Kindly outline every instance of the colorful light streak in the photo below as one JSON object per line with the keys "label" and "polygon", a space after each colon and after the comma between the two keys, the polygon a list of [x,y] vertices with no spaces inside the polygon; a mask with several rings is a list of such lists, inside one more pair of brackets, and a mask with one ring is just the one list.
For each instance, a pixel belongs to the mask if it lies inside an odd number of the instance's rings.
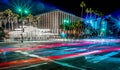
{"label": "colorful light streak", "polygon": [[[84,48],[80,47],[82,48],[78,48],[67,50],[63,50],[66,51],[73,51],[80,50],[84,50],[84,52],[82,52],[71,54],[66,54],[55,56],[53,56],[43,57],[43,59],[37,58],[33,58],[25,60],[19,60],[7,62],[0,63],[0,67],[3,68],[7,68],[5,67],[10,68],[18,65],[19,66],[30,65],[28,64],[36,63],[40,61],[46,61],[48,62],[56,60],[64,59],[68,58],[72,58],[84,56],[92,54],[97,54],[102,53],[115,51],[119,51],[120,49],[119,47],[113,46],[98,46],[94,48],[89,47],[91,48],[87,47],[89,48]],[[1,48],[0,50],[1,54],[3,52],[8,52],[20,50],[23,51],[30,50],[34,50],[43,49],[52,48],[66,46],[82,46],[90,44],[102,43],[98,41],[101,41],[99,40],[90,40],[92,41],[88,40],[87,41],[83,41],[78,43],[79,42],[75,43],[68,43],[64,44],[60,43],[47,45],[39,46],[32,47],[18,48]],[[107,40],[107,42],[120,42],[119,38],[118,40]],[[47,59],[51,59],[48,61],[49,60],[44,60],[44,58]]]}
{"label": "colorful light streak", "polygon": [[82,46],[90,44],[94,44],[94,42],[85,42],[81,43],[76,43],[62,44],[63,43],[55,44],[47,45],[39,46],[31,47],[17,48],[4,48],[0,49],[1,54],[3,52],[8,52],[20,50],[25,51],[29,50],[33,50],[44,49],[57,47],[66,46]]}
{"label": "colorful light streak", "polygon": [[[118,47],[112,47],[108,49],[106,48],[107,49],[97,50],[93,50],[85,52],[73,54],[69,54],[57,56],[54,56],[42,57],[46,59],[47,58],[48,59],[52,59],[50,61],[62,59],[71,58],[79,57],[88,55],[92,54],[96,54],[108,52],[116,51],[120,51],[120,48]],[[28,64],[35,63],[41,61],[45,61],[45,60],[38,58],[30,58],[32,59],[23,60],[19,60],[15,61],[7,62],[0,63],[0,67],[6,67],[7,65],[7,67],[15,65],[16,66],[17,65],[21,65],[25,63]],[[47,60],[46,60],[47,62],[49,61]]]}
{"label": "colorful light streak", "polygon": [[72,58],[77,57],[84,56],[92,54],[97,54],[102,53],[115,51],[119,51],[120,49],[119,47],[115,48],[111,47],[113,48],[99,50],[93,50],[85,52],[73,54],[69,54],[58,56],[50,56],[47,58],[54,59],[59,59]]}
{"label": "colorful light streak", "polygon": [[101,43],[102,42],[107,42],[111,43],[112,42],[119,43],[120,41],[120,39],[83,39],[83,41],[88,41]]}
{"label": "colorful light streak", "polygon": [[42,62],[40,63],[45,62],[49,62],[47,61],[43,61],[42,59],[38,58],[29,58],[31,59],[23,60],[19,60],[7,62],[0,63],[0,70],[3,69],[15,67],[19,66],[23,66],[31,64],[39,63]]}

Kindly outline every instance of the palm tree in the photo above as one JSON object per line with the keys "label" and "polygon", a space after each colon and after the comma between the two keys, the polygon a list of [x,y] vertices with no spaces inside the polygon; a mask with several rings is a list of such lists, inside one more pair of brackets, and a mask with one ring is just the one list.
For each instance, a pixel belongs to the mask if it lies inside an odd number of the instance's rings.
{"label": "palm tree", "polygon": [[81,19],[83,15],[83,10],[85,6],[86,8],[86,5],[83,0],[80,5],[81,9],[82,7],[81,14]]}
{"label": "palm tree", "polygon": [[36,27],[38,27],[39,21],[41,18],[40,16],[35,16],[33,20],[33,25]]}
{"label": "palm tree", "polygon": [[6,12],[4,10],[1,14],[1,20],[3,21],[2,26],[5,28],[3,29],[7,29],[6,25],[7,25],[8,20],[6,15],[8,15],[4,13]]}
{"label": "palm tree", "polygon": [[37,27],[40,19],[42,18],[39,16],[34,16],[30,14],[28,16],[23,19],[27,20],[26,19],[29,21],[27,22],[31,24],[30,25]]}
{"label": "palm tree", "polygon": [[86,20],[88,17],[88,15],[90,12],[88,8],[86,10],[87,15],[86,16]]}
{"label": "palm tree", "polygon": [[[14,23],[18,17],[19,16],[11,11],[13,10],[8,9],[4,11],[3,11],[1,15],[2,18],[1,18],[3,22],[2,25],[4,25],[4,29],[5,35],[4,39],[5,39],[9,38],[9,34],[8,34],[10,30],[13,30],[15,25],[14,24]],[[15,18],[16,18],[16,19],[15,20]],[[17,23],[17,22],[16,21],[16,23]]]}
{"label": "palm tree", "polygon": [[31,14],[30,14],[25,18],[28,19],[28,22],[30,26],[31,26],[34,19],[34,16]]}
{"label": "palm tree", "polygon": [[[5,34],[5,32],[9,32],[10,30],[10,24],[11,26],[10,21],[11,16],[9,15],[13,12],[9,9],[6,10],[1,13],[1,18],[3,22],[2,25],[4,26],[3,31],[5,36],[4,37],[5,40],[6,36],[8,37],[8,34]],[[7,30],[9,27],[9,31]],[[8,27],[7,28],[7,26],[8,26]]]}
{"label": "palm tree", "polygon": [[92,12],[93,12],[92,8],[89,8],[90,14],[90,19],[92,16]]}
{"label": "palm tree", "polygon": [[10,32],[11,28],[10,30],[11,24],[11,15],[13,15],[12,11],[9,9],[5,10],[3,13],[5,16],[6,17],[9,29]]}
{"label": "palm tree", "polygon": [[16,24],[14,24],[16,19],[17,20],[18,20],[19,15],[14,13],[12,13],[10,17],[12,18],[10,18],[11,30],[13,30],[15,28],[13,27],[17,25],[18,21],[16,23]]}
{"label": "palm tree", "polygon": [[39,22],[41,18],[40,16],[36,16],[37,26],[38,27]]}
{"label": "palm tree", "polygon": [[18,27],[19,23],[18,25],[18,21],[19,15],[14,13],[13,13],[11,21],[12,31],[14,28],[14,26],[13,21],[15,23],[15,27]]}
{"label": "palm tree", "polygon": [[14,19],[20,17],[16,14],[11,11],[13,10],[8,9],[4,11],[3,12],[3,16],[5,19],[5,21],[6,19],[9,27],[9,31],[12,30],[13,30],[14,26],[13,27],[13,22],[16,20]]}
{"label": "palm tree", "polygon": [[96,10],[95,9],[94,13],[96,16],[97,17],[102,16],[104,15],[100,12]]}

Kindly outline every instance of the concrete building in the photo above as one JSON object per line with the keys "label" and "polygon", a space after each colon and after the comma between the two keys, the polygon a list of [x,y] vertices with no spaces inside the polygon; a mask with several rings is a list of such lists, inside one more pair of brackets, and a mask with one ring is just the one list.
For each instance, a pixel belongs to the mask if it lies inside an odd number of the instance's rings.
{"label": "concrete building", "polygon": [[60,31],[60,25],[62,24],[66,24],[72,22],[83,20],[81,18],[72,14],[62,11],[58,9],[56,10],[55,10],[48,12],[38,15],[36,15],[41,17],[40,21],[39,19],[38,28],[46,29],[50,29],[53,31],[51,32],[58,33],[59,35]]}

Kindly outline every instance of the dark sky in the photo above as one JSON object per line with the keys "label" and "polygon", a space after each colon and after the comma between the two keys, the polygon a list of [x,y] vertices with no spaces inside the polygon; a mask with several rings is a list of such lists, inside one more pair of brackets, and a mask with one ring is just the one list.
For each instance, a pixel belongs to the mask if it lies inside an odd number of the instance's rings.
{"label": "dark sky", "polygon": [[118,10],[120,9],[120,0],[41,0],[47,3],[48,3],[52,4],[58,7],[59,8],[72,12],[76,14],[76,15],[80,15],[80,11],[81,9],[79,5],[80,5],[81,1],[84,1],[86,3],[86,7],[88,8],[92,8],[93,10],[97,10],[103,12],[104,14],[108,14]]}
{"label": "dark sky", "polygon": [[[25,0],[27,1],[31,1],[30,5],[31,7],[31,4],[34,4],[32,11],[32,13],[38,13],[36,14],[40,13],[39,14],[45,11],[41,11],[43,10],[50,10],[58,8],[62,10],[66,11],[70,13],[72,13],[79,16],[81,12],[80,4],[82,0]],[[120,4],[119,0],[83,0],[86,4],[86,8],[92,8],[93,10],[97,10],[103,12],[105,14],[109,14],[120,9],[120,5],[119,2]],[[0,0],[0,11],[7,8],[11,8],[10,3],[16,1],[26,1],[24,0]],[[22,3],[25,4],[25,2]],[[9,2],[10,1],[12,2]]]}

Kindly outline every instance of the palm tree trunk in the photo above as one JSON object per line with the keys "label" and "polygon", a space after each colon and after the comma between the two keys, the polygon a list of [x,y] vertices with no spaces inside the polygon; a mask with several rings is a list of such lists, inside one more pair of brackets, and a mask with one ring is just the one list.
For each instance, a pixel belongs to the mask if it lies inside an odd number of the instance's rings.
{"label": "palm tree trunk", "polygon": [[5,18],[3,25],[4,23],[5,31],[7,27],[6,28],[7,22],[7,20]]}
{"label": "palm tree trunk", "polygon": [[82,6],[81,15],[81,19],[83,16],[83,8]]}
{"label": "palm tree trunk", "polygon": [[11,25],[12,29],[10,30],[13,30],[14,29],[13,22],[12,20]]}
{"label": "palm tree trunk", "polygon": [[90,20],[92,16],[92,12],[90,10]]}
{"label": "palm tree trunk", "polygon": [[11,26],[10,28],[11,21],[10,14],[8,14],[8,18],[9,30],[10,32],[10,30]]}

